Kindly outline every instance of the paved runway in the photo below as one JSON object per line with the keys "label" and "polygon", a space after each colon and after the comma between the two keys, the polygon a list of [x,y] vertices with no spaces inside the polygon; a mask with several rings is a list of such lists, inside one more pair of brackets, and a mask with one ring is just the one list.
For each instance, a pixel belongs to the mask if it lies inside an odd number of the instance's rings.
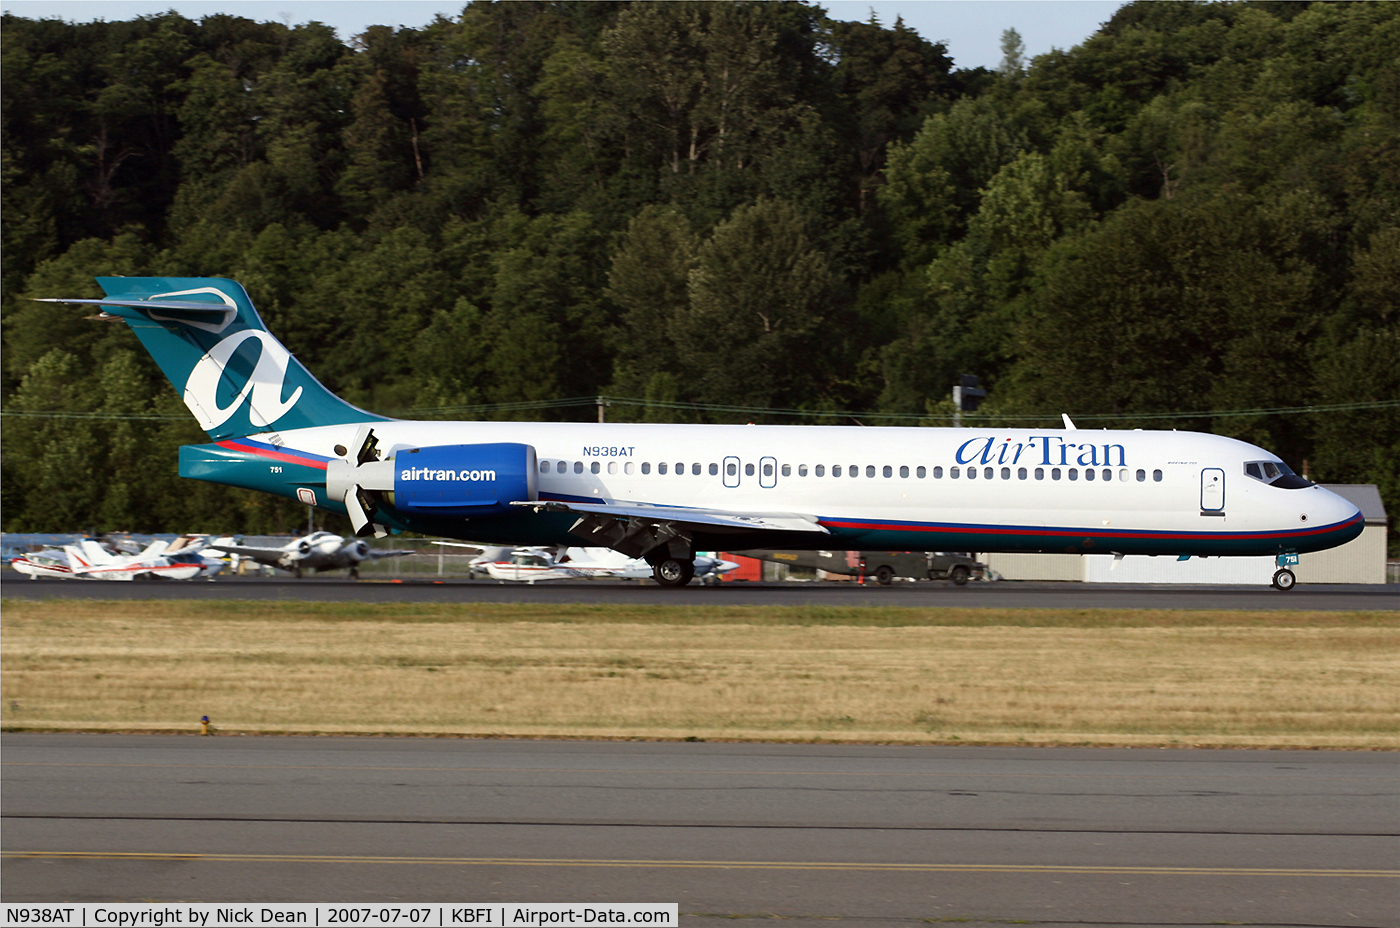
{"label": "paved runway", "polygon": [[686,924],[728,924],[734,919],[779,918],[792,925],[1028,924],[1393,926],[1400,922],[1400,755],[1384,753],[907,747],[804,745],[470,741],[435,739],[250,738],[8,734],[2,737],[3,901],[677,901]]}
{"label": "paved runway", "polygon": [[1400,609],[1400,585],[1300,585],[1288,594],[1258,586],[1198,586],[1015,582],[975,583],[960,587],[938,582],[898,583],[885,587],[847,583],[731,583],[712,588],[694,584],[682,589],[665,589],[650,583],[618,581],[559,581],[535,585],[463,580],[354,581],[326,578],[298,580],[229,578],[212,581],[148,581],[118,582],[46,580],[30,581],[11,573],[0,581],[0,596],[25,598],[152,599],[210,600],[227,599],[383,602],[496,602],[695,605],[874,606],[1006,608],[1197,609],[1363,611]]}

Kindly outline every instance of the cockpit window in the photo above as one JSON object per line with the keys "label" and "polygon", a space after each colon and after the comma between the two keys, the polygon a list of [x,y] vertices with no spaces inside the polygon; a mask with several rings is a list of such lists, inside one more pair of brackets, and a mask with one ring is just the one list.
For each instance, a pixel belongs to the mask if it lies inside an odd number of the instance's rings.
{"label": "cockpit window", "polygon": [[1284,489],[1304,488],[1314,485],[1309,481],[1295,474],[1289,466],[1279,461],[1257,461],[1246,462],[1244,468],[1247,475],[1272,486]]}

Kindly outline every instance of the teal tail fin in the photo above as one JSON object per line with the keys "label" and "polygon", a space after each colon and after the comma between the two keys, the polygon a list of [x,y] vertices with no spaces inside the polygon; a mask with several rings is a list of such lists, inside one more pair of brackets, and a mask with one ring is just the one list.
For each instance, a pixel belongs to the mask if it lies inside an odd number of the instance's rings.
{"label": "teal tail fin", "polygon": [[145,346],[206,432],[216,441],[272,431],[384,420],[341,400],[316,380],[266,328],[243,287],[233,280],[212,278],[150,277],[101,277],[96,280],[108,296],[102,300],[48,300],[100,306],[105,315],[122,317]]}

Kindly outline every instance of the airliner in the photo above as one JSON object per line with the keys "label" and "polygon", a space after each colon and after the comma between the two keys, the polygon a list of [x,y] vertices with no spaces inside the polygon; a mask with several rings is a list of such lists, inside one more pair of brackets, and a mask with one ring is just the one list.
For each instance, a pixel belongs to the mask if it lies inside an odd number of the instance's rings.
{"label": "airliner", "polygon": [[356,408],[322,386],[266,328],[241,284],[220,278],[98,277],[105,299],[54,298],[47,302],[97,306],[99,319],[123,319],[154,358],[212,441],[179,449],[179,473],[184,477],[268,492],[348,516],[357,536],[405,532],[524,546],[599,545],[648,562],[659,585],[683,586],[693,578],[695,551],[757,548],[1145,554],[1179,558],[1266,555],[1276,557],[1275,588],[1292,589],[1298,554],[1339,546],[1362,533],[1363,516],[1352,503],[1298,476],[1278,456],[1246,442],[1199,432],[1076,429],[1067,415],[1062,429],[1021,429],[415,421],[389,418]]}

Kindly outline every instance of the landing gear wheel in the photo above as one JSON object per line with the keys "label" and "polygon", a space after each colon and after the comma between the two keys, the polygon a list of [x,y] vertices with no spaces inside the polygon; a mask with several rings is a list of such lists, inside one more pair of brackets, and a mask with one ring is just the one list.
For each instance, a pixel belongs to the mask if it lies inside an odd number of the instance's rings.
{"label": "landing gear wheel", "polygon": [[653,575],[656,582],[663,587],[682,587],[688,584],[694,576],[694,561],[667,557],[656,562],[653,566]]}
{"label": "landing gear wheel", "polygon": [[1296,584],[1296,577],[1292,571],[1286,568],[1279,570],[1273,575],[1272,586],[1281,591],[1288,591],[1294,588]]}
{"label": "landing gear wheel", "polygon": [[351,567],[349,571],[349,578],[357,581],[361,578],[357,567]]}
{"label": "landing gear wheel", "polygon": [[961,586],[966,584],[969,579],[970,573],[967,567],[963,565],[957,565],[950,570],[949,579],[956,585]]}
{"label": "landing gear wheel", "polygon": [[880,585],[886,586],[891,584],[894,576],[894,572],[892,568],[887,565],[881,565],[875,572],[875,578]]}

